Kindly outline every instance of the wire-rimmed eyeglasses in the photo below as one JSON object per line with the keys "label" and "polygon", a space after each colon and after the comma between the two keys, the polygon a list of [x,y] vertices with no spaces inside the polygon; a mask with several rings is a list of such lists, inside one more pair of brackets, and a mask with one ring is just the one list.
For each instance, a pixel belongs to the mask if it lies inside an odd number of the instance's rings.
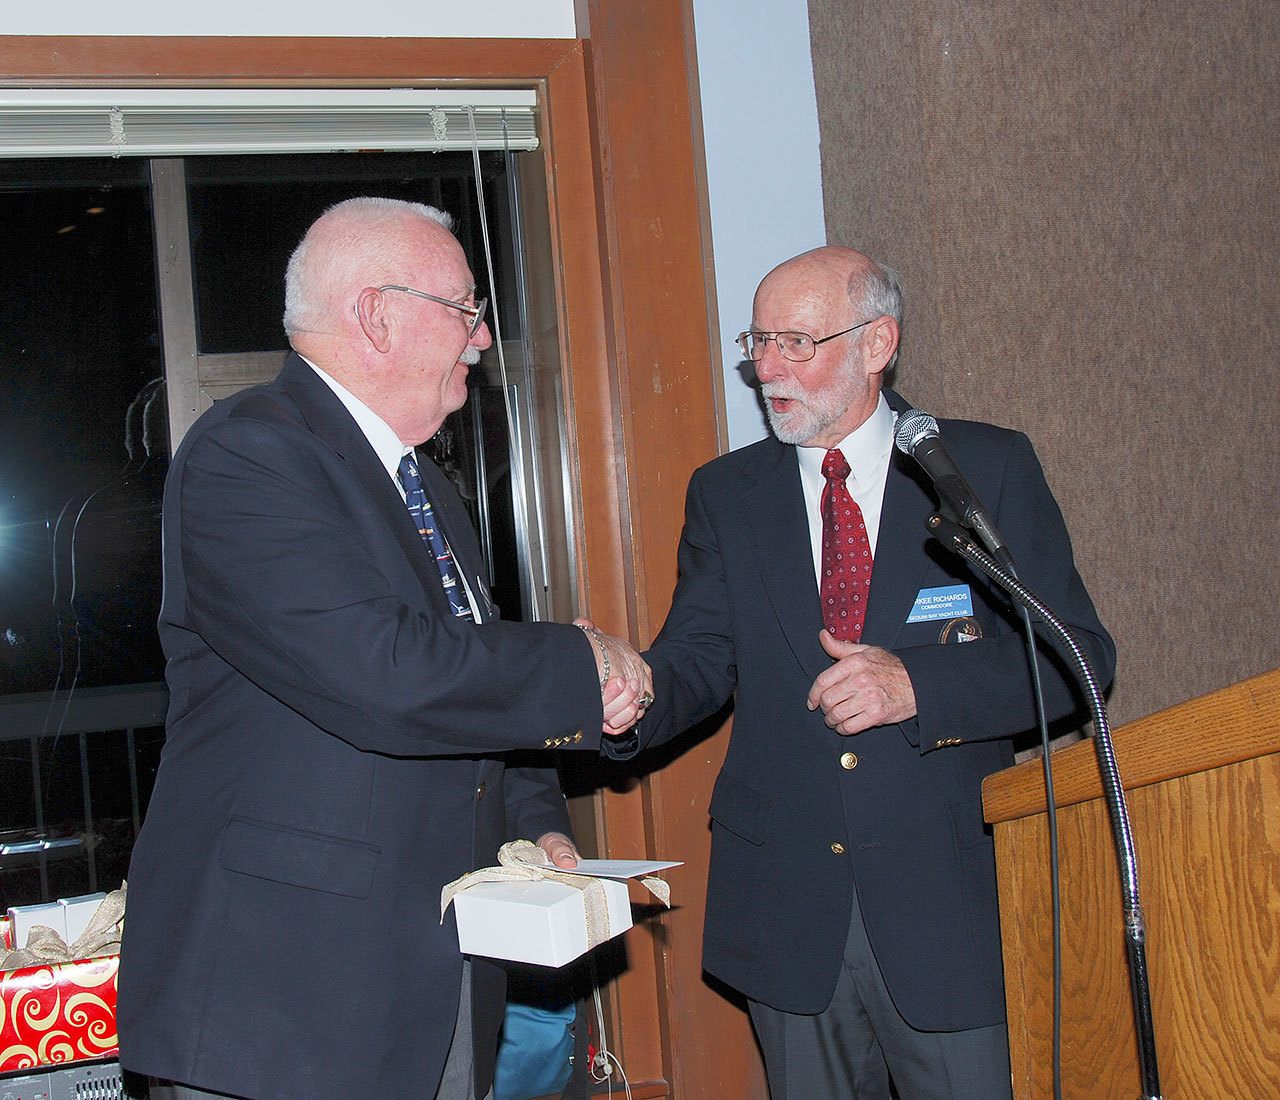
{"label": "wire-rimmed eyeglasses", "polygon": [[765,332],[756,330],[748,330],[738,334],[737,341],[745,357],[754,362],[760,361],[769,342],[774,342],[783,357],[793,362],[804,362],[813,359],[818,345],[855,331],[879,318],[872,318],[839,332],[817,339],[806,333],[798,331]]}
{"label": "wire-rimmed eyeglasses", "polygon": [[473,305],[440,297],[407,286],[390,284],[378,287],[378,291],[386,291],[390,290],[402,292],[452,308],[471,315],[472,319],[468,335],[469,338],[474,336],[483,322],[487,308],[488,298],[481,298]]}

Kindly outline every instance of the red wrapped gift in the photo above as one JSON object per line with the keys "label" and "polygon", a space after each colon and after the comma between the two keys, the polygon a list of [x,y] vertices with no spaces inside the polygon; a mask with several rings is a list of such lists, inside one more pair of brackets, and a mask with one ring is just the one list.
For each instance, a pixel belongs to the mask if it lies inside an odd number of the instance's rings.
{"label": "red wrapped gift", "polygon": [[[0,1073],[25,1070],[35,1067],[111,1057],[118,1054],[116,1007],[119,955],[113,954],[91,959],[24,967],[0,972]],[[8,920],[0,919],[0,939],[8,946]]]}

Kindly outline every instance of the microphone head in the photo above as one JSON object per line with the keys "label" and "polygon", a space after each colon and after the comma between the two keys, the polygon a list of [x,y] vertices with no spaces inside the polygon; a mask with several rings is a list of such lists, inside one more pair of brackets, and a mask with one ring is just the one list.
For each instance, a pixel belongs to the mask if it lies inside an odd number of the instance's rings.
{"label": "microphone head", "polygon": [[914,450],[920,442],[927,438],[939,438],[939,430],[936,418],[919,410],[913,409],[899,416],[894,430],[894,442],[898,449],[909,455],[914,455]]}

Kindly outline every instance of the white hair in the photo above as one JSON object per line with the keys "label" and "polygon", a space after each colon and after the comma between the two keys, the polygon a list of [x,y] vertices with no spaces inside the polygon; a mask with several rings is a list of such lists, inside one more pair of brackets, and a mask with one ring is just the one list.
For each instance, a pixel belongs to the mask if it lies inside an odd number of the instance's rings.
{"label": "white hair", "polygon": [[[396,223],[416,219],[432,222],[452,232],[455,222],[451,214],[429,205],[390,198],[365,196],[348,199],[329,207],[310,227],[293,252],[286,267],[283,325],[287,334],[310,331],[326,331],[337,311],[345,308],[342,299],[357,281],[369,286],[405,280],[412,257],[404,234],[393,231]],[[330,232],[336,219],[343,232]]]}

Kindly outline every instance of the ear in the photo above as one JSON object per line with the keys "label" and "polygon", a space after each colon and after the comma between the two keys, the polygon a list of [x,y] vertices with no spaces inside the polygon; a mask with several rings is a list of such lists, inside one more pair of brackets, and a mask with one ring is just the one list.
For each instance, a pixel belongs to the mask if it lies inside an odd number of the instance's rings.
{"label": "ear", "polygon": [[393,326],[384,294],[375,288],[366,287],[358,294],[355,307],[358,323],[365,337],[378,352],[384,354],[388,352],[391,345]]}
{"label": "ear", "polygon": [[863,341],[864,353],[868,376],[882,375],[897,349],[899,338],[899,325],[892,317],[882,316],[868,327],[868,332]]}

